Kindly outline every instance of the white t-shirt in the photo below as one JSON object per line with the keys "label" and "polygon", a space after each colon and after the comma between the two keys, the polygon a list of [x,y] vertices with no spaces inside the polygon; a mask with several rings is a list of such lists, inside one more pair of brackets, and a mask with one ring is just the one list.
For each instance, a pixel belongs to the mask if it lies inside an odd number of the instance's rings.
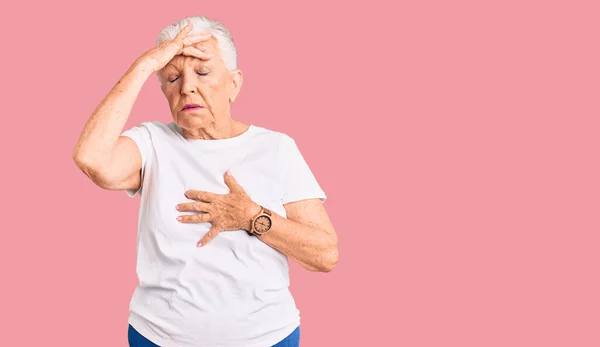
{"label": "white t-shirt", "polygon": [[129,323],[146,338],[162,347],[262,347],[274,345],[292,332],[300,323],[299,311],[289,290],[288,260],[286,256],[243,230],[221,232],[205,246],[199,248],[195,245],[211,227],[210,223],[186,224],[176,220],[177,216],[193,212],[178,212],[175,207],[180,203],[194,201],[184,196],[186,190],[199,190],[222,194],[230,192],[222,177],[228,169],[252,200],[285,217],[286,213],[283,205],[289,202],[310,198],[327,199],[292,137],[285,134],[252,125],[245,133],[229,139],[209,140],[192,140],[182,137],[181,128],[175,123],[147,122],[125,131],[122,135],[132,138],[138,145],[142,158],[142,187],[137,191],[126,191],[131,198],[140,192],[137,251],[137,273],[139,281],[131,299]]}

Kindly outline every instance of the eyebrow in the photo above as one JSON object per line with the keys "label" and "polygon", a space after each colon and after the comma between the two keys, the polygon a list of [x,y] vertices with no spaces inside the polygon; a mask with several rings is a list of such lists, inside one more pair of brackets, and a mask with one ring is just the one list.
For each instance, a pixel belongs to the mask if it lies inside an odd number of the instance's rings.
{"label": "eyebrow", "polygon": [[[212,65],[210,62],[197,59],[201,62],[197,62],[193,63],[202,67],[212,67]],[[170,61],[168,64],[167,63],[163,69],[167,69],[168,67],[172,67],[175,69],[179,70],[179,68],[172,63]]]}

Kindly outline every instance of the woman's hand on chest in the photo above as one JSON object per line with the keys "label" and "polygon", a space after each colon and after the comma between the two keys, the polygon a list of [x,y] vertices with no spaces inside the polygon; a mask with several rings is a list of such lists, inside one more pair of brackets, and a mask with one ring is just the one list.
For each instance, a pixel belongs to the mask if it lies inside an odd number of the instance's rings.
{"label": "woman's hand on chest", "polygon": [[240,186],[233,176],[226,172],[224,176],[224,180],[230,191],[226,194],[217,194],[209,192],[196,190],[189,190],[184,193],[186,197],[196,201],[192,202],[177,204],[176,209],[181,212],[205,212],[189,215],[182,215],[176,218],[182,223],[199,223],[210,222],[212,225],[211,229],[206,233],[198,243],[198,246],[202,246],[208,243],[222,231],[250,230],[250,223],[252,218],[261,210],[260,205],[253,201],[248,195],[242,186]]}

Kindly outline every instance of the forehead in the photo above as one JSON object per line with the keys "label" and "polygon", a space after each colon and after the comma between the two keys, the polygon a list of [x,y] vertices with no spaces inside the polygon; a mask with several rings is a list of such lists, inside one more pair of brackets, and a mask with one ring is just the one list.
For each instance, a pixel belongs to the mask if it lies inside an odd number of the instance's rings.
{"label": "forehead", "polygon": [[212,37],[209,40],[200,42],[193,44],[194,48],[199,48],[203,45],[206,49],[205,52],[213,54],[213,57],[209,60],[204,60],[194,57],[187,56],[183,55],[178,55],[173,58],[166,67],[176,68],[181,69],[187,65],[196,65],[198,64],[210,66],[217,66],[221,65],[221,61],[220,52],[216,38]]}

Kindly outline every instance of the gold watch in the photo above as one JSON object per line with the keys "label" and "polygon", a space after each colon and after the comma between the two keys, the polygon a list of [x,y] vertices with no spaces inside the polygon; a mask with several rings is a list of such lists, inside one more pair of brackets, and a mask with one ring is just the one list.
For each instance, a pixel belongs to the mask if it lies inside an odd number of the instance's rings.
{"label": "gold watch", "polygon": [[268,209],[260,205],[261,211],[255,216],[251,220],[251,224],[249,233],[260,236],[266,233],[271,229],[272,223],[272,212]]}

